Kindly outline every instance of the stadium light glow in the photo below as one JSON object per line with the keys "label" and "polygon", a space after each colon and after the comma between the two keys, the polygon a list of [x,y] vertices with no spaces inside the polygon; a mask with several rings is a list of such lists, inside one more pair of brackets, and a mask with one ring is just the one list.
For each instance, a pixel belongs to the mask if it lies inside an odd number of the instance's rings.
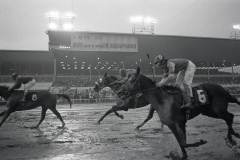
{"label": "stadium light glow", "polygon": [[73,29],[73,25],[70,23],[67,23],[63,24],[63,29],[66,30],[72,30]]}
{"label": "stadium light glow", "polygon": [[233,25],[233,29],[240,29],[240,25]]}
{"label": "stadium light glow", "polygon": [[46,13],[46,17],[49,18],[60,18],[60,16],[59,12],[53,11],[52,12]]}
{"label": "stadium light glow", "polygon": [[136,16],[138,17],[131,17],[130,20],[131,22],[136,23],[156,23],[156,20],[150,17],[144,18],[140,16]]}
{"label": "stadium light glow", "polygon": [[49,28],[52,30],[58,28],[58,25],[55,23],[53,22],[49,24]]}
{"label": "stadium light glow", "polygon": [[60,18],[65,19],[75,19],[76,15],[72,14],[74,13],[68,12],[70,13],[64,13],[60,15]]}
{"label": "stadium light glow", "polygon": [[150,17],[143,18],[142,16],[139,16],[135,17],[131,17],[130,19],[132,23],[133,21],[132,33],[147,33],[154,34],[154,25],[156,22],[156,20]]}
{"label": "stadium light glow", "polygon": [[[58,14],[60,13],[55,11],[53,12],[46,13],[46,16],[49,20],[49,29],[51,30],[55,30],[57,29],[62,30],[60,29],[67,30],[72,30],[73,28],[73,20],[77,16],[70,12],[68,13]],[[56,24],[51,24],[54,22]]]}

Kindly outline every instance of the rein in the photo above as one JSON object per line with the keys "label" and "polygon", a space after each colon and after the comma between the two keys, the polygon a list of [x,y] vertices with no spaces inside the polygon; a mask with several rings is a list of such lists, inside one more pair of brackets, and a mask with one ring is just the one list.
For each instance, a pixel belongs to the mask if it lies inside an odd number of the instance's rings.
{"label": "rein", "polygon": [[100,90],[108,86],[109,87],[114,84],[116,83],[118,87],[117,92],[116,90],[116,94],[121,88],[121,86],[117,83],[115,82],[117,81],[111,82],[113,83],[106,84],[106,80],[104,80],[103,85],[100,85],[98,82],[99,87],[100,86],[99,90]]}
{"label": "rein", "polygon": [[[142,74],[140,74],[133,84],[129,89],[128,91],[130,95],[130,93],[135,94],[136,94],[149,91],[154,90],[160,87],[149,88],[149,89],[140,90],[140,84],[139,79],[141,75]],[[136,83],[137,82],[138,82],[138,86],[139,90],[137,91],[131,91],[134,86]]]}

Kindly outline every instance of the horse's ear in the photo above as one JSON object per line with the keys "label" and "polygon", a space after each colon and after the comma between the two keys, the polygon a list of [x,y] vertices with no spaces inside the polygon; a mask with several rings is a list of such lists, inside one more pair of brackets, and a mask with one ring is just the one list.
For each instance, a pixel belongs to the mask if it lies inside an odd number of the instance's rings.
{"label": "horse's ear", "polygon": [[140,71],[140,67],[138,67],[137,70],[137,75],[139,75]]}
{"label": "horse's ear", "polygon": [[104,77],[107,76],[107,72],[105,72]]}

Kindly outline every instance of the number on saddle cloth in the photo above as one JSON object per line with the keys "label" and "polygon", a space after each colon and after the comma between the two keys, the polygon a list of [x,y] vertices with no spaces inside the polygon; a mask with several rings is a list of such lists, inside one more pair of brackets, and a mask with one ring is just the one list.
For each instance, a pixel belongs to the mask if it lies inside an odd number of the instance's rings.
{"label": "number on saddle cloth", "polygon": [[209,104],[209,100],[206,92],[201,86],[197,86],[192,88],[194,99],[195,104],[197,107],[203,105]]}
{"label": "number on saddle cloth", "polygon": [[26,96],[26,101],[37,101],[38,99],[38,92],[31,92],[29,90]]}
{"label": "number on saddle cloth", "polygon": [[[209,104],[209,100],[206,92],[201,86],[196,86],[192,88],[195,106],[199,106]],[[161,88],[165,89],[168,94],[176,94],[180,92],[182,92],[182,90],[180,88],[173,85],[165,85]],[[182,95],[185,96],[185,94]]]}

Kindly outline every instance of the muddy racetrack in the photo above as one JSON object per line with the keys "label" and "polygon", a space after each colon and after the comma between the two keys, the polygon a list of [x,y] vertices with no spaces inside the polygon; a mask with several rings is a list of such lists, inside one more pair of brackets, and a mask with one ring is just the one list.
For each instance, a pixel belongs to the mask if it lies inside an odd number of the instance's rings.
{"label": "muddy racetrack", "polygon": [[[38,129],[30,129],[29,127],[38,122],[40,118],[41,108],[32,110],[12,113],[0,129],[0,159],[3,160],[7,159],[11,160],[26,159],[50,159],[55,160],[68,159],[91,160],[154,160],[177,159],[176,151],[181,156],[180,148],[175,138],[168,128],[164,125],[164,131],[160,131],[160,122],[156,112],[153,118],[138,131],[133,129],[144,120],[148,113],[149,105],[143,108],[132,110],[118,112],[124,115],[123,120],[112,114],[105,118],[100,125],[93,124],[111,107],[113,103],[101,104],[74,104],[71,110],[68,105],[58,105],[57,108],[66,123],[66,127],[62,129],[57,128],[62,124],[50,110],[48,111],[45,119]],[[227,133],[227,126],[224,121],[203,116],[200,115],[196,118],[187,122],[187,138],[188,142],[193,142],[200,139],[208,140],[208,143],[197,148],[192,148],[186,149],[189,156],[189,160],[240,160],[240,139],[233,137],[237,143],[234,147],[228,145],[225,140]],[[231,104],[228,111],[235,115],[233,127],[236,132],[240,133],[240,106]],[[0,111],[4,110],[7,106],[0,106]],[[175,156],[170,156],[170,153],[175,153]]]}

